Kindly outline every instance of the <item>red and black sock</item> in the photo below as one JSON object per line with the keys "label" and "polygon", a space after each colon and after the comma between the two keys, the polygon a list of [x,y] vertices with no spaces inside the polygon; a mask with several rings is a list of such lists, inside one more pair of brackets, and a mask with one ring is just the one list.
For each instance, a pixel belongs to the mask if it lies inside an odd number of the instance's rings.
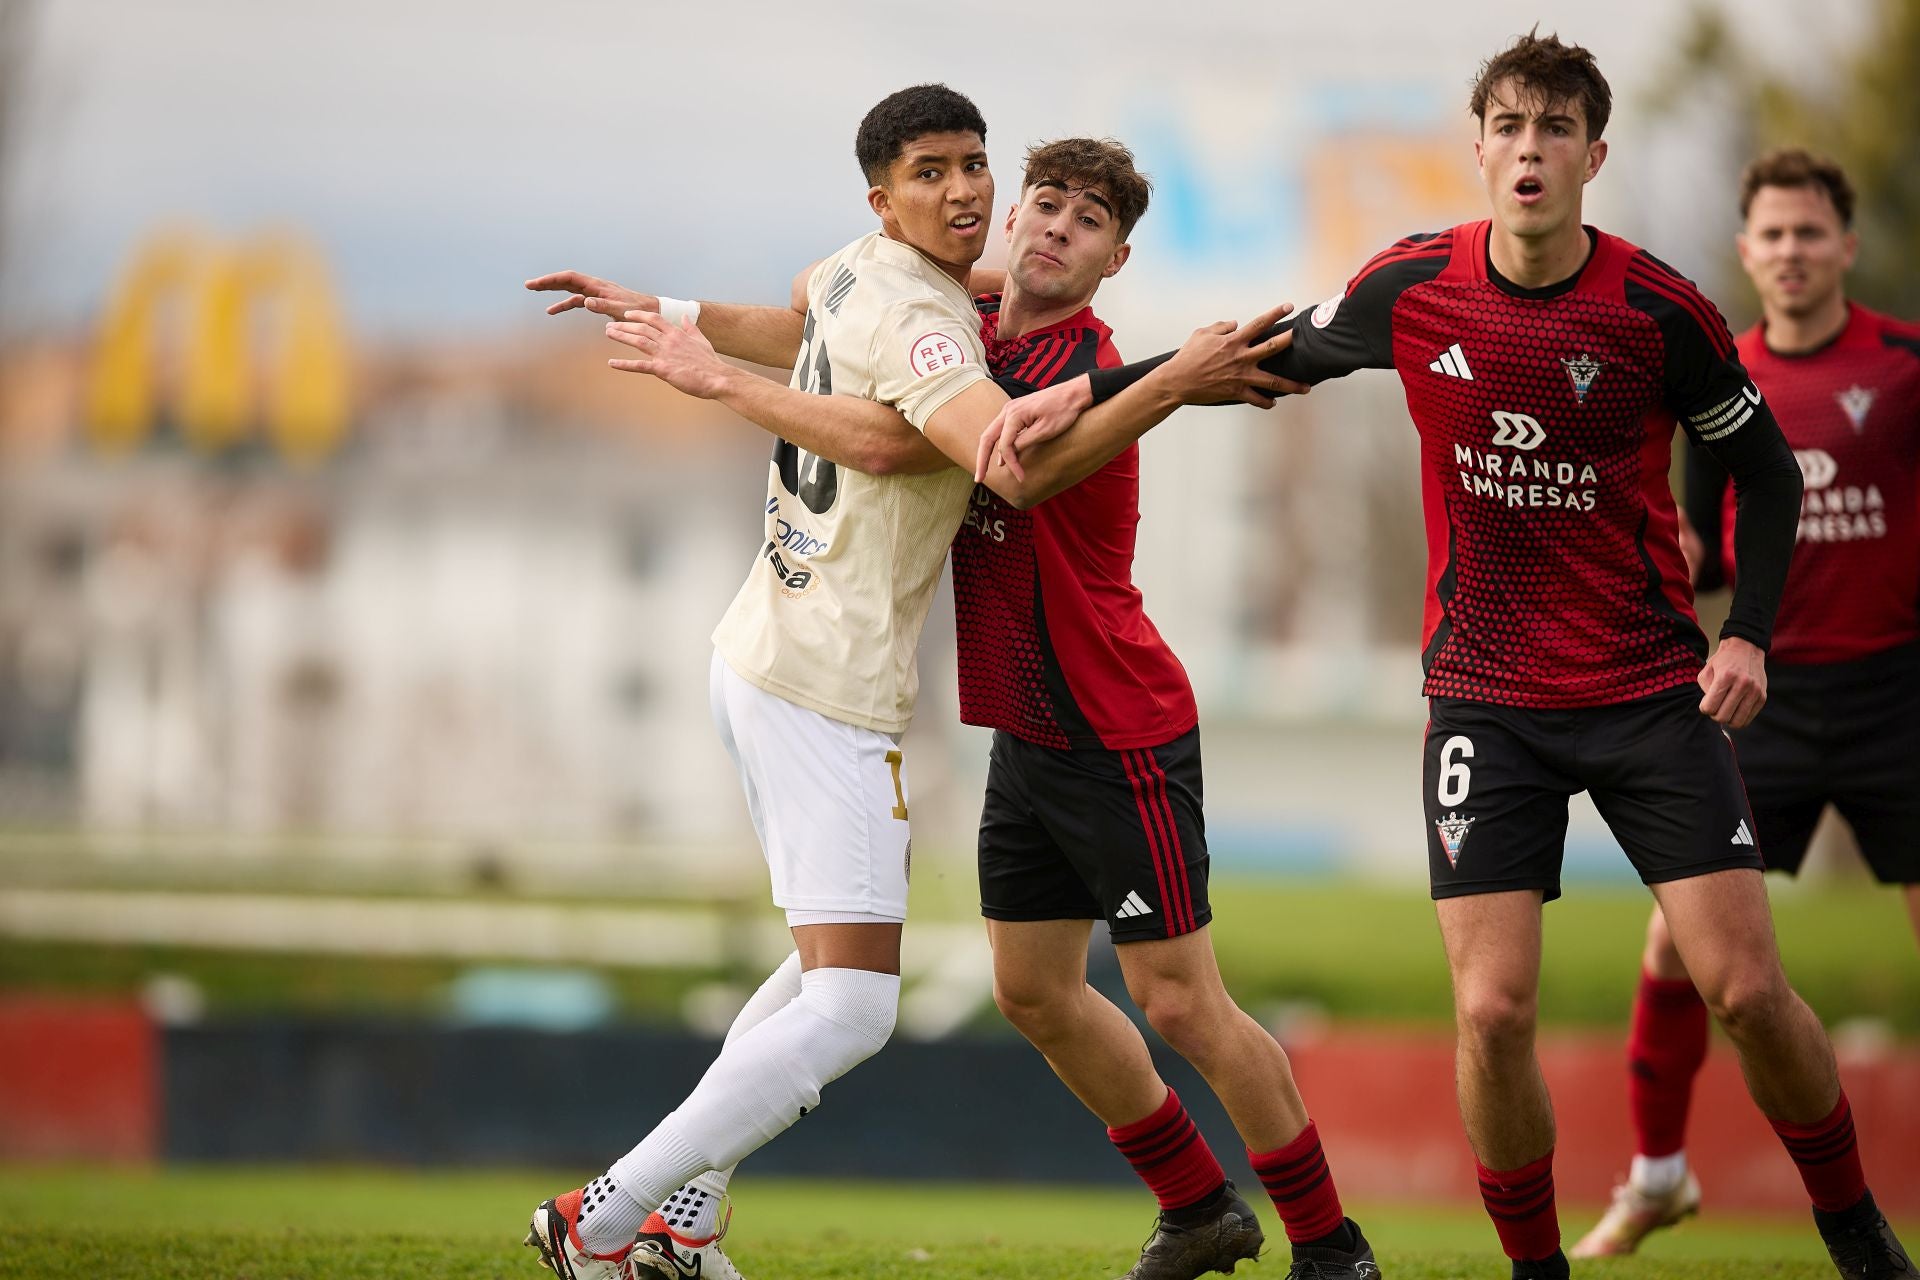
{"label": "red and black sock", "polygon": [[1248,1152],[1250,1164],[1268,1193],[1285,1228],[1290,1244],[1311,1244],[1321,1242],[1341,1231],[1346,1218],[1315,1125],[1310,1121],[1300,1135],[1281,1148],[1267,1153]]}
{"label": "red and black sock", "polygon": [[1225,1185],[1224,1170],[1171,1087],[1162,1106],[1143,1119],[1121,1127],[1107,1129],[1107,1136],[1153,1193],[1163,1211],[1190,1207],[1213,1199]]}
{"label": "red and black sock", "polygon": [[1540,1159],[1511,1171],[1494,1171],[1476,1161],[1482,1198],[1508,1258],[1518,1261],[1535,1261],[1550,1258],[1560,1250],[1560,1237],[1552,1170],[1552,1151]]}
{"label": "red and black sock", "polygon": [[1852,1208],[1864,1198],[1867,1188],[1857,1146],[1850,1106],[1843,1091],[1833,1111],[1822,1121],[1804,1125],[1769,1120],[1796,1165],[1815,1209],[1834,1214]]}
{"label": "red and black sock", "polygon": [[1643,972],[1634,1002],[1628,1046],[1630,1101],[1638,1154],[1650,1158],[1666,1157],[1684,1150],[1687,1119],[1694,1080],[1705,1059],[1708,1042],[1708,1012],[1690,979],[1663,980]]}

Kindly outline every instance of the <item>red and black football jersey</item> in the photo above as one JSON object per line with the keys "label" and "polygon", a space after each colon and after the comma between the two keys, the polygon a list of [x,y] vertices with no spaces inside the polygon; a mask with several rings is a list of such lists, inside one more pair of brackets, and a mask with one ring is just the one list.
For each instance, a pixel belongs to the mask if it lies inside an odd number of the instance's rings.
{"label": "red and black football jersey", "polygon": [[[1771,657],[1790,664],[1816,664],[1855,660],[1920,639],[1920,378],[1920,328],[1852,304],[1847,324],[1833,340],[1813,351],[1783,354],[1767,348],[1762,325],[1738,338],[1740,357],[1773,408],[1805,480],[1796,547],[1775,625]],[[1706,475],[1707,491],[1690,475],[1688,505],[1709,545],[1719,545],[1728,574],[1736,566],[1731,531],[1735,503],[1723,470],[1695,457],[1690,466]]]}
{"label": "red and black football jersey", "polygon": [[[1131,578],[1139,513],[1139,452],[1132,445],[1085,480],[1027,511],[1019,510],[980,485],[952,547],[962,720],[998,729],[1042,746],[1118,750],[1157,745],[1181,736],[1197,724],[1197,709],[1185,670],[1145,614],[1142,597]],[[977,298],[990,368],[1009,396],[1022,395],[1083,373],[1120,364],[1109,330],[1088,308],[1057,324],[1002,342],[998,335],[999,296]]]}
{"label": "red and black football jersey", "polygon": [[[1426,694],[1537,708],[1599,706],[1649,695],[1694,681],[1708,649],[1694,613],[1668,476],[1674,422],[1703,444],[1774,428],[1718,311],[1686,279],[1625,240],[1589,228],[1591,255],[1575,277],[1542,289],[1525,289],[1502,279],[1490,263],[1488,222],[1403,240],[1370,261],[1341,294],[1293,324],[1294,344],[1268,367],[1312,383],[1364,368],[1394,368],[1421,438],[1423,501],[1430,549],[1423,647]],[[1771,600],[1739,602],[1726,631],[1767,647]]]}

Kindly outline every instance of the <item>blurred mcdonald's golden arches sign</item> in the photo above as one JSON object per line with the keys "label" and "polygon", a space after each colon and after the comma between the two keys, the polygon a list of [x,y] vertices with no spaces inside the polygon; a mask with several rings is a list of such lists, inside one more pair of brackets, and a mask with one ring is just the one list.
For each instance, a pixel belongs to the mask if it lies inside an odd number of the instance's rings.
{"label": "blurred mcdonald's golden arches sign", "polygon": [[172,422],[191,445],[210,454],[229,451],[263,434],[282,457],[301,463],[316,463],[334,453],[346,437],[351,417],[346,343],[324,266],[313,252],[291,236],[261,236],[239,244],[173,231],[149,239],[124,270],[104,315],[87,375],[85,419],[89,438],[102,452],[123,453],[141,446],[162,420]]}

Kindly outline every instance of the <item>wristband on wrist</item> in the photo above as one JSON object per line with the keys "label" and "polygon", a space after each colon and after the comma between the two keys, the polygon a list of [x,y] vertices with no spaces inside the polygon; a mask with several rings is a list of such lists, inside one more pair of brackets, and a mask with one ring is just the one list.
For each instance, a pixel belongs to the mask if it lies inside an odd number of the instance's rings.
{"label": "wristband on wrist", "polygon": [[683,319],[691,321],[692,325],[698,326],[701,307],[697,300],[685,300],[661,296],[658,299],[660,315],[670,324],[679,328]]}

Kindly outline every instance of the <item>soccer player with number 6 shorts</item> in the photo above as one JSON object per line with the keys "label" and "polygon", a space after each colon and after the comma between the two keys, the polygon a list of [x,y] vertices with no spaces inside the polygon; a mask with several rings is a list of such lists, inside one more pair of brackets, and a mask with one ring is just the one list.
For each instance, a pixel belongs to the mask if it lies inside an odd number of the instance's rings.
{"label": "soccer player with number 6 shorts", "polygon": [[[1554,1119],[1534,1048],[1543,904],[1559,896],[1568,796],[1585,789],[1655,897],[1701,997],[1735,1044],[1751,1094],[1795,1162],[1835,1268],[1850,1280],[1911,1276],[1911,1266],[1869,1194],[1831,1047],[1819,1021],[1789,985],[1776,948],[1749,808],[1725,729],[1747,725],[1765,702],[1765,654],[1793,546],[1802,486],[1798,467],[1718,313],[1692,284],[1638,247],[1581,223],[1582,191],[1605,161],[1610,91],[1588,51],[1531,33],[1484,63],[1470,98],[1491,218],[1395,243],[1308,317],[1287,322],[1296,341],[1265,367],[1308,383],[1384,367],[1400,375],[1421,441],[1422,494],[1430,547],[1422,651],[1430,709],[1423,783],[1430,882],[1456,997],[1458,1097],[1486,1207],[1516,1277],[1566,1277],[1553,1185]],[[1733,476],[1739,573],[1730,616],[1712,655],[1696,620],[1667,476],[1676,421]],[[1013,404],[982,440],[982,457],[996,459],[1071,428],[1073,417],[1153,368],[1153,362],[1083,378]]]}

